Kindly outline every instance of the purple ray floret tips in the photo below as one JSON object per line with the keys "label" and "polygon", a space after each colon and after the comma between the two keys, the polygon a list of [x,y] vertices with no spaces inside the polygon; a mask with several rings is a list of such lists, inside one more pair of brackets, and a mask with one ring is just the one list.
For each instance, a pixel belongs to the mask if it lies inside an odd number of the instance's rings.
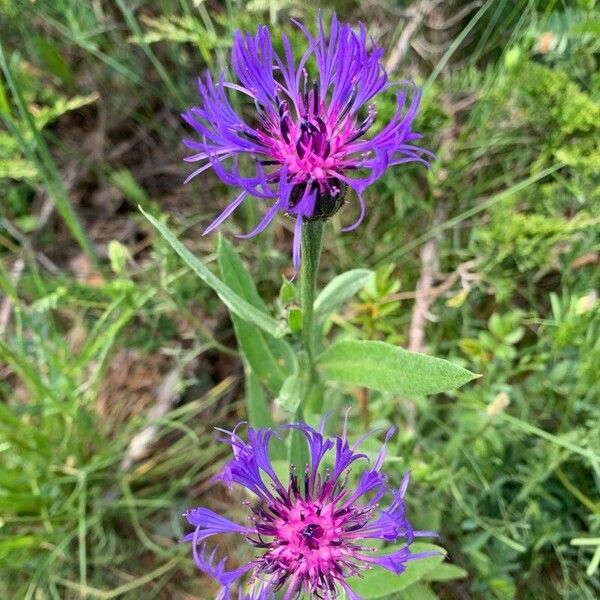
{"label": "purple ray floret tips", "polygon": [[[411,129],[419,108],[420,90],[408,81],[390,82],[382,62],[384,50],[369,39],[363,24],[356,31],[348,24],[340,23],[334,13],[326,33],[323,18],[319,15],[318,34],[314,37],[302,23],[294,22],[307,39],[307,49],[296,62],[288,36],[282,35],[283,55],[275,51],[268,28],[261,25],[255,35],[238,31],[234,35],[231,64],[236,81],[229,81],[223,72],[215,82],[209,72],[197,82],[202,103],[183,114],[183,119],[195,130],[197,137],[183,141],[194,153],[185,160],[199,164],[186,181],[210,169],[226,184],[241,190],[233,202],[210,224],[205,233],[213,231],[250,196],[269,204],[265,215],[256,228],[244,237],[252,237],[263,231],[279,211],[295,218],[293,263],[296,271],[300,261],[300,238],[303,222],[332,217],[346,200],[357,199],[360,217],[344,231],[354,230],[362,221],[366,213],[364,190],[382,176],[388,167],[417,161],[427,166],[434,155],[413,143],[422,137]],[[374,134],[369,134],[377,118],[375,97],[384,92],[396,94],[396,111],[388,122],[379,124]],[[231,93],[249,102],[254,116],[245,119],[231,106]]]}
{"label": "purple ray floret tips", "polygon": [[[436,555],[436,552],[411,553],[410,546],[416,537],[437,535],[431,531],[415,531],[406,515],[404,496],[408,486],[409,474],[404,476],[398,487],[390,486],[382,470],[388,442],[394,431],[390,429],[378,454],[372,462],[358,449],[365,436],[351,446],[346,437],[346,426],[341,437],[330,438],[324,433],[326,422],[324,417],[318,430],[301,423],[288,426],[301,432],[307,440],[309,463],[302,468],[290,467],[289,480],[284,485],[269,459],[269,442],[278,433],[270,429],[246,427],[247,442],[238,433],[240,425],[221,439],[232,447],[233,455],[218,478],[230,487],[236,484],[251,493],[252,499],[243,502],[249,514],[246,525],[240,525],[205,508],[194,508],[184,515],[195,530],[182,539],[192,542],[193,556],[199,569],[216,579],[222,587],[216,599],[269,600],[280,591],[284,600],[296,600],[302,597],[334,600],[343,593],[351,600],[360,600],[347,579],[379,566],[398,575],[404,571],[408,562]],[[241,567],[227,570],[227,558],[217,559],[218,546],[208,551],[204,540],[218,534],[240,534],[252,549],[253,558]],[[380,540],[394,544],[393,549],[377,551],[368,540]],[[349,485],[351,470],[361,467],[354,486]],[[390,498],[383,508],[383,498]]]}

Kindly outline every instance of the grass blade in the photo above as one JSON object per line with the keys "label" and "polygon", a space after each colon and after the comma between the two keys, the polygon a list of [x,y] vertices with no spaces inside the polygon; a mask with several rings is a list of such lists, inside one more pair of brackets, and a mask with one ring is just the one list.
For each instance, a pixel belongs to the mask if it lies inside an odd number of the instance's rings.
{"label": "grass blade", "polygon": [[24,124],[35,143],[36,150],[34,150],[21,134],[7,113],[1,114],[14,135],[18,136],[24,150],[33,160],[37,166],[45,186],[59,213],[64,220],[69,230],[83,251],[97,268],[99,263],[94,249],[73,207],[62,182],[58,170],[44,139],[33,118],[28,108],[17,80],[14,78],[3,47],[0,42],[0,65],[12,94]]}

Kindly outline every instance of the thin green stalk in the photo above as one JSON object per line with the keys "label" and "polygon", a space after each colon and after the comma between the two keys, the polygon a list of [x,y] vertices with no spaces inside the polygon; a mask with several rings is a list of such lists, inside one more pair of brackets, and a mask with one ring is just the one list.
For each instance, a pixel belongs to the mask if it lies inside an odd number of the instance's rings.
{"label": "thin green stalk", "polygon": [[[324,226],[324,221],[318,221],[304,222],[301,243],[300,296],[303,315],[301,338],[308,362],[308,372],[303,395],[294,416],[294,422],[303,422],[305,418],[304,409],[307,404],[314,406],[313,397],[319,389],[319,380],[314,361],[315,330],[314,315],[314,305],[317,273],[321,255]],[[303,436],[297,429],[292,430],[289,452],[290,464],[300,466],[308,464],[308,454],[305,440]]]}
{"label": "thin green stalk", "polygon": [[302,230],[301,251],[302,260],[301,264],[300,283],[301,305],[303,313],[302,342],[308,357],[312,381],[315,370],[314,365],[314,304],[316,284],[316,278],[321,254],[324,224],[323,220],[305,222]]}

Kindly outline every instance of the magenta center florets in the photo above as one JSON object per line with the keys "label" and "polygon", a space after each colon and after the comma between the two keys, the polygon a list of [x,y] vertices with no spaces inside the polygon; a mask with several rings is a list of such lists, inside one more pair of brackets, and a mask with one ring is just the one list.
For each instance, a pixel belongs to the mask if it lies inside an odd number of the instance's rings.
{"label": "magenta center florets", "polygon": [[333,478],[330,471],[326,470],[324,477],[306,467],[303,480],[299,480],[292,466],[288,490],[277,484],[273,487],[280,499],[273,497],[269,502],[251,506],[254,531],[247,537],[254,546],[264,551],[258,562],[255,574],[259,581],[268,576],[275,591],[289,583],[287,599],[297,599],[303,591],[316,598],[337,598],[337,587],[343,579],[357,574],[368,566],[364,554],[373,550],[360,542],[361,532],[377,509],[376,503],[356,504],[346,488],[347,476]]}
{"label": "magenta center florets", "polygon": [[287,569],[291,572],[297,572],[303,575],[316,576],[320,573],[327,574],[335,570],[335,565],[343,556],[342,526],[341,519],[334,516],[334,507],[330,504],[324,506],[299,501],[288,513],[285,517],[277,521],[274,547],[268,553],[268,558],[287,565]]}
{"label": "magenta center florets", "polygon": [[342,191],[338,184],[338,177],[348,168],[345,159],[348,153],[348,145],[362,137],[369,129],[376,118],[375,104],[369,105],[367,118],[360,125],[349,114],[354,93],[340,109],[328,108],[326,100],[322,98],[318,87],[315,81],[311,90],[305,89],[291,112],[288,100],[277,97],[278,121],[271,121],[267,127],[268,142],[274,162],[278,162],[286,167],[289,179],[296,184],[315,182],[319,187],[319,191],[335,196]]}

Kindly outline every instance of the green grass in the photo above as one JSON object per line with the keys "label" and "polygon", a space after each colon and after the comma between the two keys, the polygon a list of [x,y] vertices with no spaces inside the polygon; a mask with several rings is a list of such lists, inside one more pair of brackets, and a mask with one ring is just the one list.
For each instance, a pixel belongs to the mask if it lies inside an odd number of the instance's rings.
{"label": "green grass", "polygon": [[[314,9],[288,1],[203,3],[181,0],[109,4],[60,1],[0,3],[3,12],[0,98],[0,293],[0,598],[213,598],[216,590],[196,572],[188,547],[176,543],[184,530],[183,509],[202,503],[239,517],[241,499],[210,483],[227,451],[214,443],[214,426],[230,426],[244,416],[242,370],[223,303],[169,249],[138,211],[137,204],[170,226],[211,271],[217,272],[214,239],[199,237],[200,229],[233,195],[211,175],[182,187],[186,169],[179,112],[195,100],[195,77],[206,67],[218,72],[226,63],[233,29],[265,22],[301,41],[286,19],[291,14],[314,20]],[[414,167],[394,169],[366,194],[368,217],[354,234],[341,235],[340,226],[352,220],[352,205],[336,215],[326,233],[320,285],[347,268],[377,268],[376,282],[334,315],[331,328],[407,346],[424,245],[436,239],[437,277],[424,332],[427,350],[484,376],[454,394],[409,402],[387,393],[367,397],[370,426],[399,425],[400,435],[390,446],[390,478],[398,478],[407,466],[414,473],[408,508],[418,527],[438,530],[452,562],[466,569],[469,577],[410,590],[405,597],[423,597],[431,589],[440,598],[596,598],[600,593],[597,541],[600,531],[600,221],[599,13],[592,0],[487,2],[472,6],[455,0],[441,4],[418,30],[394,77],[415,79],[426,87],[418,127],[438,157],[431,174]],[[284,274],[290,275],[290,221],[283,219],[257,240],[234,242],[267,301],[275,300]],[[394,26],[410,2],[388,0],[378,3],[326,2],[346,20],[362,20],[390,51],[403,28]],[[259,209],[252,205],[222,229],[229,238],[255,223]],[[152,431],[142,453],[133,457],[130,444],[142,431]],[[377,104],[382,119],[394,110],[392,99]],[[356,408],[359,395],[333,399]],[[364,426],[352,411],[351,427],[356,434]],[[231,546],[229,554],[242,559],[245,549]]]}

